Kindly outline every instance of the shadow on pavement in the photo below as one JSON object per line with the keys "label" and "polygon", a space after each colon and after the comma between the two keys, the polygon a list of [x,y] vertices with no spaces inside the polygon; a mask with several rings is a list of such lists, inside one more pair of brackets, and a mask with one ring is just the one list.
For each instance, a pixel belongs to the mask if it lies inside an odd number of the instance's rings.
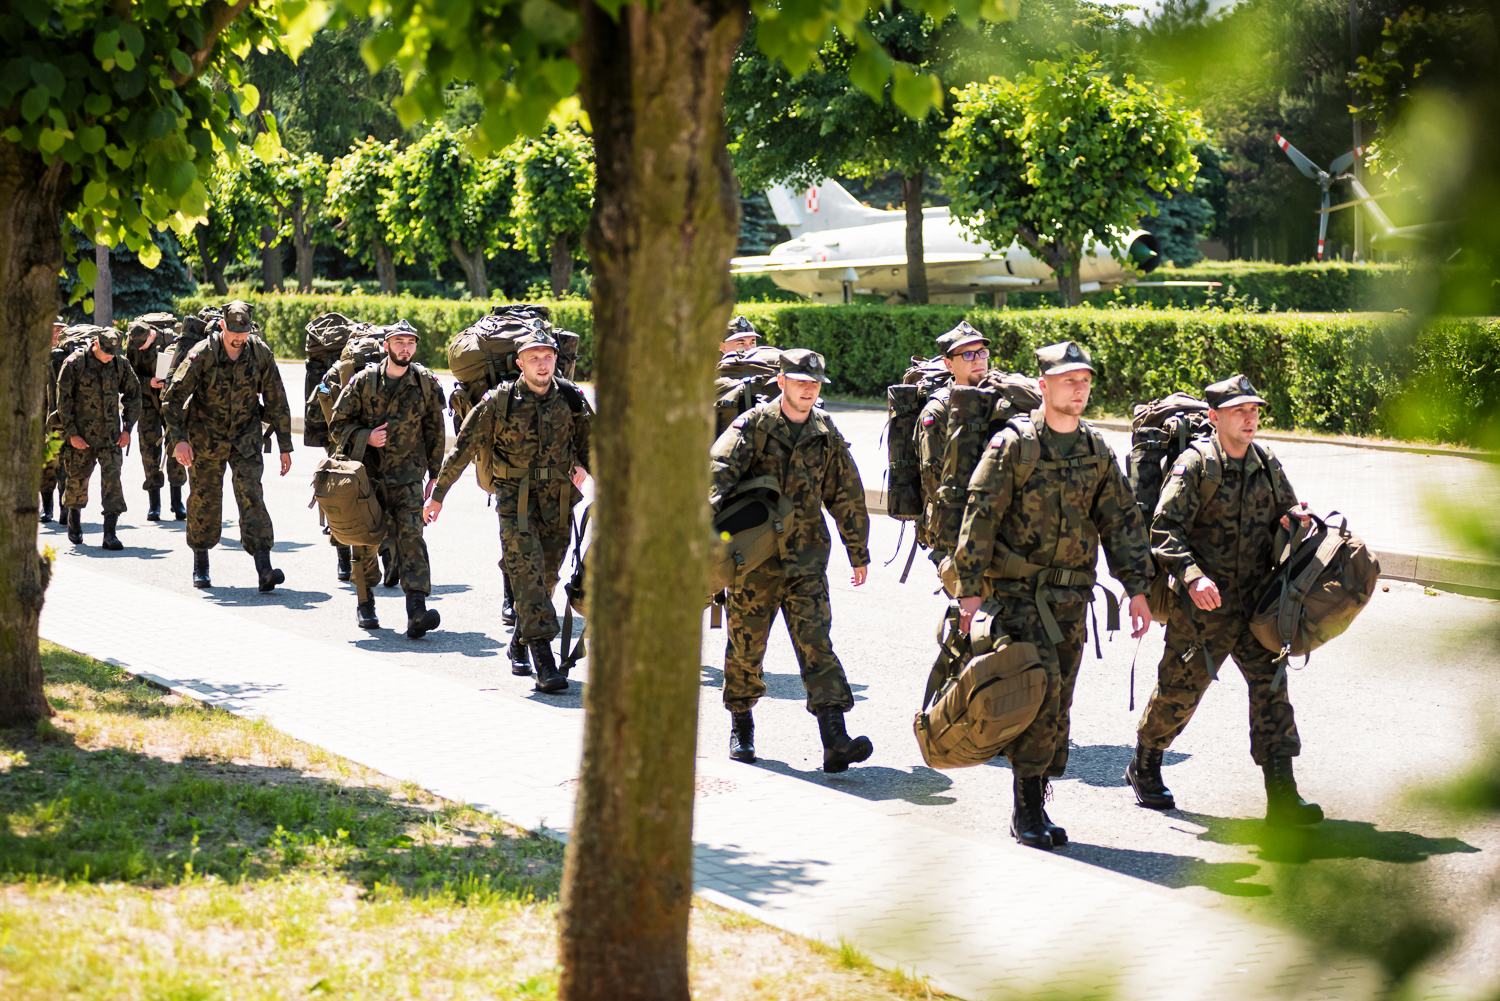
{"label": "shadow on pavement", "polygon": [[1184,818],[1207,829],[1198,839],[1220,844],[1252,847],[1258,858],[1268,862],[1295,863],[1335,859],[1360,859],[1405,864],[1425,862],[1435,855],[1480,852],[1479,848],[1453,837],[1432,838],[1412,832],[1379,830],[1374,823],[1342,820],[1326,820],[1319,824],[1302,828],[1271,828],[1259,819],[1234,819],[1182,812]]}
{"label": "shadow on pavement", "polygon": [[[377,615],[381,617],[382,629],[368,632],[352,644],[364,651],[423,654],[459,653],[467,657],[482,658],[497,657],[505,645],[484,632],[463,632],[449,631],[442,628],[428,633],[422,639],[412,640],[406,636],[406,614],[402,607],[383,607],[377,602]],[[352,604],[349,617],[353,618]]]}
{"label": "shadow on pavement", "polygon": [[159,549],[126,545],[124,549],[117,551],[110,551],[102,549],[96,540],[92,541],[85,534],[85,542],[80,545],[72,545],[72,554],[92,558],[117,559],[145,559],[156,560],[163,559],[175,553],[176,549]]}
{"label": "shadow on pavement", "polygon": [[1174,889],[1201,886],[1225,895],[1243,897],[1258,897],[1270,895],[1273,889],[1261,884],[1244,882],[1259,873],[1261,867],[1250,863],[1209,863],[1200,859],[1159,852],[1142,851],[1084,844],[1075,841],[1058,851],[1067,857]]}
{"label": "shadow on pavement", "polygon": [[308,609],[332,599],[331,593],[319,591],[298,591],[279,586],[272,591],[262,593],[255,587],[230,587],[214,586],[206,590],[207,596],[217,605],[228,607],[279,605],[292,610]]}
{"label": "shadow on pavement", "polygon": [[871,801],[887,801],[900,800],[923,806],[945,806],[957,803],[955,798],[937,795],[947,792],[954,783],[948,776],[924,766],[917,766],[909,772],[883,766],[853,765],[847,772],[832,774],[823,772],[820,768],[801,771],[781,761],[760,756],[757,761],[757,766],[774,773],[806,781]]}
{"label": "shadow on pavement", "polygon": [[752,855],[736,845],[708,846],[699,844],[694,846],[694,882],[697,888],[711,888],[747,903],[759,904],[777,895],[799,887],[816,886],[824,881],[813,873],[829,863],[810,859],[751,861]]}
{"label": "shadow on pavement", "polygon": [[[806,702],[808,692],[802,683],[800,675],[788,674],[764,673],[762,678],[766,686],[766,691],[762,698]],[[723,668],[700,664],[700,680],[702,687],[720,690],[723,688]],[[867,697],[858,694],[868,689],[868,685],[850,682],[850,689],[855,695],[856,702],[865,701]]]}
{"label": "shadow on pavement", "polygon": [[[1082,746],[1070,743],[1066,775],[1052,782],[1078,781],[1086,785],[1104,788],[1125,788],[1124,771],[1134,752],[1134,745],[1098,745]],[[1169,766],[1188,760],[1192,755],[1167,750],[1164,754],[1163,765]],[[1008,769],[1008,761],[1002,756],[997,756],[987,764]]]}

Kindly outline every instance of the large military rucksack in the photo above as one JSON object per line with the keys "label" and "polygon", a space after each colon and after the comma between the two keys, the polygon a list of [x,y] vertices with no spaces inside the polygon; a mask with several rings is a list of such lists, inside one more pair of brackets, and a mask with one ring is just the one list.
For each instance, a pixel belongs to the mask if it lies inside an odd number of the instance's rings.
{"label": "large military rucksack", "polygon": [[888,386],[888,419],[885,431],[888,453],[888,465],[886,477],[886,506],[888,516],[902,521],[919,519],[923,512],[923,503],[919,453],[916,435],[918,418],[934,392],[951,383],[952,376],[940,357],[930,359],[913,358],[901,384]]}
{"label": "large military rucksack", "polygon": [[550,333],[558,343],[558,355],[555,373],[571,383],[576,370],[581,337],[572,331],[554,330],[550,323],[550,310],[541,304],[499,304],[488,314],[456,336],[448,346],[449,367],[458,384],[448,401],[456,434],[469,412],[485,394],[519,375],[517,342],[525,334],[539,329]]}
{"label": "large military rucksack", "polygon": [[325,428],[331,421],[333,409],[339,394],[354,376],[365,368],[384,359],[386,355],[385,344],[380,328],[361,322],[342,347],[337,361],[329,367],[317,385],[310,401],[315,399]]}
{"label": "large military rucksack", "polygon": [[999,605],[987,599],[976,612],[967,635],[958,630],[959,608],[951,605],[939,629],[940,652],[929,676],[921,708],[914,719],[914,733],[925,762],[932,768],[970,767],[990,761],[1033,721],[1047,693],[1047,677],[1034,644],[1017,642],[1000,632],[995,617]]}
{"label": "large military rucksack", "polygon": [[337,312],[326,312],[315,317],[306,325],[305,352],[305,384],[304,440],[306,444],[313,447],[325,446],[329,443],[327,421],[321,406],[317,390],[327,372],[338,360],[346,344],[357,329],[366,326]]}
{"label": "large military rucksack", "polygon": [[1251,632],[1265,648],[1277,654],[1278,669],[1272,683],[1273,692],[1281,685],[1289,655],[1305,655],[1344,632],[1368,603],[1378,582],[1380,564],[1365,544],[1349,532],[1346,518],[1334,511],[1326,519],[1310,515],[1311,530],[1304,533],[1299,524],[1291,534],[1284,529],[1278,533],[1276,551],[1281,557],[1256,602],[1249,624]]}
{"label": "large military rucksack", "polygon": [[1133,410],[1131,448],[1127,461],[1127,477],[1148,525],[1154,515],[1167,472],[1182,452],[1196,440],[1210,438],[1215,431],[1207,415],[1208,403],[1185,393],[1174,394],[1138,405]]}
{"label": "large military rucksack", "polygon": [[717,367],[714,388],[715,438],[721,435],[739,415],[760,403],[779,396],[777,377],[780,371],[782,351],[768,344],[744,351],[732,352],[722,355]]}
{"label": "large military rucksack", "polygon": [[128,349],[139,350],[144,346],[147,339],[153,331],[158,335],[153,345],[160,349],[170,347],[170,337],[176,330],[179,321],[174,314],[166,312],[153,312],[133,318],[127,329]]}
{"label": "large military rucksack", "polygon": [[313,501],[320,509],[321,516],[335,542],[340,545],[379,546],[389,531],[389,520],[380,503],[366,467],[363,462],[364,444],[356,447],[352,455],[346,458],[344,454],[350,435],[341,444],[340,451],[320,460],[312,477]]}

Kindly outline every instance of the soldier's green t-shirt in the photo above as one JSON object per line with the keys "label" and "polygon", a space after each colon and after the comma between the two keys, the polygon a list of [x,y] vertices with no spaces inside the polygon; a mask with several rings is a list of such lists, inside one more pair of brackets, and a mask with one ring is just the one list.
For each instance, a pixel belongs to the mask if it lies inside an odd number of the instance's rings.
{"label": "soldier's green t-shirt", "polygon": [[1074,446],[1082,432],[1081,427],[1070,433],[1060,433],[1048,427],[1048,431],[1058,451],[1059,457],[1066,457],[1070,455]]}
{"label": "soldier's green t-shirt", "polygon": [[802,436],[808,422],[797,423],[786,419],[783,414],[783,419],[787,426],[790,439],[790,443],[794,448]]}

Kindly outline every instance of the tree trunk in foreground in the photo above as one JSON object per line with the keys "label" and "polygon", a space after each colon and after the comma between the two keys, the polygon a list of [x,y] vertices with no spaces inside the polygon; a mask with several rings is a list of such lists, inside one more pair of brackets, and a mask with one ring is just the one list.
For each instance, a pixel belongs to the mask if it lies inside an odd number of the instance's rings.
{"label": "tree trunk in foreground", "polygon": [[54,714],[43,693],[43,677],[39,658],[38,627],[48,572],[37,550],[37,522],[44,439],[44,391],[49,372],[50,325],[60,306],[57,277],[64,263],[59,219],[69,179],[63,159],[44,167],[39,156],[0,139],[0,329],[8,332],[0,341],[0,417],[0,530],[0,576],[9,586],[0,587],[0,727],[27,724]]}
{"label": "tree trunk in foreground", "polygon": [[594,271],[593,292],[599,420],[594,433],[596,539],[589,562],[591,660],[581,784],[560,896],[561,1001],[675,1001],[688,998],[686,933],[692,888],[692,815],[702,616],[711,541],[707,497],[712,370],[734,297],[727,266],[737,235],[738,201],[725,143],[721,93],[748,14],[746,4],[721,0],[662,0],[654,9],[628,4],[614,21],[595,4],[583,5],[582,98],[593,124],[596,149],[596,202],[587,244]]}
{"label": "tree trunk in foreground", "polygon": [[923,233],[922,194],[925,172],[920,170],[902,178],[902,188],[905,211],[905,239],[907,259],[908,285],[907,301],[911,304],[927,304],[929,299],[925,262]]}
{"label": "tree trunk in foreground", "polygon": [[554,298],[559,298],[568,290],[573,269],[573,257],[566,234],[554,234],[550,250],[550,283]]}
{"label": "tree trunk in foreground", "polygon": [[93,318],[96,325],[109,326],[113,323],[112,284],[112,273],[110,265],[111,256],[109,247],[96,242],[95,247],[95,261],[98,274],[93,290],[94,302]]}
{"label": "tree trunk in foreground", "polygon": [[487,278],[484,254],[482,248],[470,253],[457,239],[450,240],[450,249],[464,272],[469,289],[474,298],[480,300],[489,300],[490,292]]}
{"label": "tree trunk in foreground", "polygon": [[375,261],[376,275],[382,292],[386,294],[396,294],[396,279],[393,249],[381,240],[377,239],[373,241],[372,250]]}

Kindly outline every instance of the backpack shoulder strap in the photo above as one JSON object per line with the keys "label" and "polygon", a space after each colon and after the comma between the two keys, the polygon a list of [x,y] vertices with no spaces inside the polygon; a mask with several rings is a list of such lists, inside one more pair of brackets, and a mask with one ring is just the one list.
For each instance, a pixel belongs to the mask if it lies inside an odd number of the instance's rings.
{"label": "backpack shoulder strap", "polygon": [[577,416],[587,411],[592,412],[586,397],[578,386],[569,380],[559,376],[554,376],[560,394],[568,404],[573,414]]}
{"label": "backpack shoulder strap", "polygon": [[1203,463],[1203,470],[1200,478],[1199,509],[1200,513],[1222,483],[1224,478],[1222,462],[1211,439],[1199,439],[1192,442],[1189,447],[1200,455]]}
{"label": "backpack shoulder strap", "polygon": [[1019,442],[1018,461],[1013,471],[1013,481],[1015,490],[1019,492],[1036,469],[1040,459],[1040,443],[1037,431],[1030,414],[1018,414],[1009,420],[996,437],[1014,438]]}
{"label": "backpack shoulder strap", "polygon": [[1273,493],[1273,502],[1277,512],[1284,512],[1293,506],[1292,498],[1285,497],[1280,489],[1279,484],[1285,479],[1283,468],[1279,459],[1270,448],[1257,442],[1252,442],[1251,447],[1255,449],[1270,479]]}

